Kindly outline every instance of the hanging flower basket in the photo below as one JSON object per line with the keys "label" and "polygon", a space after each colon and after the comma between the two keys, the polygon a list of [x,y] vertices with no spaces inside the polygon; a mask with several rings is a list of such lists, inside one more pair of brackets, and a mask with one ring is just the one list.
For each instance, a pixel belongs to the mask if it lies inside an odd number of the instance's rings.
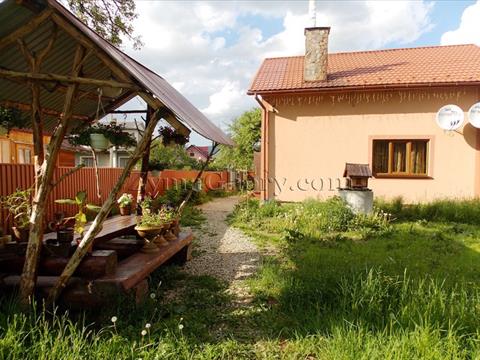
{"label": "hanging flower basket", "polygon": [[126,131],[124,126],[113,124],[115,123],[107,124],[98,123],[93,126],[81,129],[74,132],[69,136],[69,140],[72,145],[79,146],[89,146],[95,150],[99,151],[103,151],[109,148],[110,146],[123,147],[127,148],[136,146],[136,141],[132,134],[131,134]]}
{"label": "hanging flower basket", "polygon": [[162,144],[165,146],[184,145],[189,141],[189,137],[182,134],[170,127],[166,126],[159,129],[159,133],[162,139]]}
{"label": "hanging flower basket", "polygon": [[104,151],[108,149],[110,145],[110,143],[106,136],[102,133],[92,133],[89,135],[90,139],[90,145],[94,150],[99,151]]}

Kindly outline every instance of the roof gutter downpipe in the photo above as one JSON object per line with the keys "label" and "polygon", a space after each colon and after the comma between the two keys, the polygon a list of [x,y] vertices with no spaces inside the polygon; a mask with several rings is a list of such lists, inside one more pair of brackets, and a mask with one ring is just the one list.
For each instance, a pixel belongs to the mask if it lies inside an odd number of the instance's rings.
{"label": "roof gutter downpipe", "polygon": [[269,112],[265,103],[260,94],[255,94],[255,99],[258,103],[262,109],[261,130],[261,149],[260,184],[260,199],[262,203],[268,200],[268,136],[268,114]]}

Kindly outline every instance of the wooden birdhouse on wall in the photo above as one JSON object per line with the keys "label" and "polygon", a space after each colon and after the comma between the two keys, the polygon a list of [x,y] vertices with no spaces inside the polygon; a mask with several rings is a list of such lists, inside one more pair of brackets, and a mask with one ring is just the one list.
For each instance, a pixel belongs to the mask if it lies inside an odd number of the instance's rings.
{"label": "wooden birdhouse on wall", "polygon": [[345,169],[343,175],[346,179],[347,184],[347,188],[353,189],[357,189],[361,190],[364,189],[368,189],[368,180],[371,176],[372,178],[372,174],[369,164],[361,164],[345,163]]}

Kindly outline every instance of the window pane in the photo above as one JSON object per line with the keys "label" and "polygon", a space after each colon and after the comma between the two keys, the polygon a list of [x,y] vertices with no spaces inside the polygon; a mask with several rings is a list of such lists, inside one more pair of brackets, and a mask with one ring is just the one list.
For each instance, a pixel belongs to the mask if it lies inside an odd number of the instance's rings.
{"label": "window pane", "polygon": [[373,141],[373,173],[388,173],[388,151],[389,145],[388,141]]}
{"label": "window pane", "polygon": [[427,174],[427,141],[412,141],[411,146],[411,150],[410,159],[411,167],[410,172],[414,174]]}
{"label": "window pane", "polygon": [[118,162],[118,167],[121,168],[125,168],[128,162],[129,158],[125,157],[119,157]]}
{"label": "window pane", "polygon": [[92,157],[82,157],[80,161],[80,162],[82,162],[80,163],[85,165],[85,167],[92,167],[94,166],[94,162]]}
{"label": "window pane", "polygon": [[25,164],[25,157],[23,149],[19,148],[17,151],[17,163],[21,164]]}
{"label": "window pane", "polygon": [[394,142],[393,145],[393,157],[392,172],[397,173],[402,173],[406,172],[406,143],[404,142]]}
{"label": "window pane", "polygon": [[30,164],[32,163],[31,158],[31,150],[27,148],[24,150],[25,156],[25,162],[26,164]]}

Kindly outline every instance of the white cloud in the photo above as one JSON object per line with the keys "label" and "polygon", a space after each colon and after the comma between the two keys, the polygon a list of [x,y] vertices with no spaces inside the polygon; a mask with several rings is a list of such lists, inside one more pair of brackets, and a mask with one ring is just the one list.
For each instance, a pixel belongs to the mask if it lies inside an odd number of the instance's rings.
{"label": "white cloud", "polygon": [[441,45],[462,44],[473,43],[480,46],[480,27],[479,23],[480,17],[480,1],[476,1],[478,2],[470,6],[465,9],[462,15],[461,20],[459,27],[455,30],[444,33],[441,38]]}
{"label": "white cloud", "polygon": [[[169,81],[196,106],[217,124],[225,128],[225,124],[256,104],[252,98],[247,96],[246,92],[255,73],[265,57],[298,55],[304,52],[304,27],[308,26],[308,1],[164,1],[137,1],[139,17],[135,24],[136,33],[142,35],[145,45],[140,52],[128,50],[131,55]],[[332,27],[329,43],[330,51],[349,51],[380,48],[393,42],[406,44],[415,40],[432,26],[429,16],[433,5],[427,2],[392,1],[355,1],[351,2],[323,1],[317,3],[317,25]],[[251,14],[270,21],[277,20],[283,24],[283,30],[267,38],[258,21],[249,23],[248,18]]]}

